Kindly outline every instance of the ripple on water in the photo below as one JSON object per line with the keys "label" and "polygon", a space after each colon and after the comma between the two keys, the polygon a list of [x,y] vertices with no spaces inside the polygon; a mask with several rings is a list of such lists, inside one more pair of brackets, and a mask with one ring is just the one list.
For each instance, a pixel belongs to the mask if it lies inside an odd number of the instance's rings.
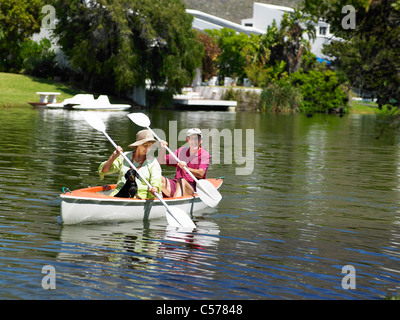
{"label": "ripple on water", "polygon": [[[221,191],[223,199],[216,209],[203,212],[193,218],[200,228],[194,233],[183,233],[168,229],[164,220],[147,223],[63,226],[59,223],[61,187],[73,189],[99,184],[115,182],[116,176],[98,180],[97,166],[110,155],[113,149],[107,140],[83,124],[77,112],[24,110],[20,112],[0,110],[0,276],[3,280],[0,297],[6,299],[302,299],[379,299],[400,291],[399,174],[399,146],[369,139],[370,118],[336,117],[315,117],[308,119],[290,115],[286,117],[242,114],[213,113],[213,120],[207,112],[170,112],[150,113],[153,126],[168,129],[170,119],[178,119],[179,129],[186,126],[244,128],[255,128],[254,169],[251,175],[236,175],[235,169],[245,164],[211,164],[208,176],[226,176]],[[137,129],[126,117],[126,113],[102,113],[110,134],[124,148],[134,140]],[[53,265],[57,272],[57,289],[51,292],[41,289],[43,265]],[[344,275],[341,268],[346,265],[354,265],[356,272],[356,290],[344,290],[341,285]]]}

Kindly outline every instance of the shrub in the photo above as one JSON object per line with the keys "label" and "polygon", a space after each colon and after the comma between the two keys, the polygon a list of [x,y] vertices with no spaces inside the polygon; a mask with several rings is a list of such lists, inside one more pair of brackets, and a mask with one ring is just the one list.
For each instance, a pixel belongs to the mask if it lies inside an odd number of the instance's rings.
{"label": "shrub", "polygon": [[230,100],[237,101],[237,110],[242,111],[256,111],[259,109],[260,101],[260,97],[259,93],[255,92],[252,90],[246,90],[230,88],[225,90],[221,98],[223,100]]}
{"label": "shrub", "polygon": [[53,50],[51,50],[51,43],[48,39],[44,38],[38,43],[32,40],[25,42],[22,47],[20,55],[23,62],[24,69],[24,73],[34,76],[45,78],[52,77],[56,74],[58,69],[56,65],[55,58],[56,56]]}
{"label": "shrub", "polygon": [[336,76],[335,72],[328,69],[326,70],[310,70],[309,72],[305,73],[301,70],[290,75],[291,83],[301,91],[302,99],[299,105],[299,110],[304,113],[331,112],[346,112],[348,107],[348,98]]}
{"label": "shrub", "polygon": [[261,96],[260,111],[267,112],[271,112],[292,113],[297,111],[301,102],[301,95],[299,89],[291,85],[291,83],[284,79],[278,81],[272,82],[266,87],[262,90]]}
{"label": "shrub", "polygon": [[276,81],[279,79],[287,77],[287,73],[285,72],[286,64],[284,61],[278,61],[273,65],[267,66],[263,65],[259,62],[253,63],[249,63],[247,67],[245,67],[245,71],[249,79],[254,86],[262,87],[266,87],[271,81]]}

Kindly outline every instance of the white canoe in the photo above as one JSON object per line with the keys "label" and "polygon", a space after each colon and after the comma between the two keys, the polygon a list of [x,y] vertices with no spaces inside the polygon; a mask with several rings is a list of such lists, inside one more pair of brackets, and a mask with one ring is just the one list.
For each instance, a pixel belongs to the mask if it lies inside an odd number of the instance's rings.
{"label": "white canoe", "polygon": [[[145,200],[130,198],[116,198],[109,195],[117,185],[110,185],[90,187],[67,192],[60,195],[61,199],[61,219],[64,224],[96,223],[103,222],[124,222],[165,218],[166,212],[164,205],[157,199],[153,200]],[[199,197],[196,193],[195,195],[175,198],[164,198],[165,202],[172,207],[177,207],[189,214],[206,208],[207,206]],[[207,179],[218,189],[224,181],[221,179]]]}

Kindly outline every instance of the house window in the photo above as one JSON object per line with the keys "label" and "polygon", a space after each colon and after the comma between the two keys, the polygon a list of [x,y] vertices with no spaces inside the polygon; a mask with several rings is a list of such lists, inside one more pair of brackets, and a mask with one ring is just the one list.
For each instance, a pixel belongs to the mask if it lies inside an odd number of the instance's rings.
{"label": "house window", "polygon": [[245,23],[245,26],[248,27],[253,27],[253,23]]}
{"label": "house window", "polygon": [[319,34],[322,35],[326,35],[327,33],[327,27],[324,27],[320,26],[319,29]]}

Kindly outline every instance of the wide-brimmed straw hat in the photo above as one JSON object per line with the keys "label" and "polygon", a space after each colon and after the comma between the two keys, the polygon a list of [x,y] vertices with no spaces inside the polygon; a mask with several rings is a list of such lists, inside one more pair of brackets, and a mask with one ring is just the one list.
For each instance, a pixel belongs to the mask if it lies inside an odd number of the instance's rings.
{"label": "wide-brimmed straw hat", "polygon": [[142,130],[136,133],[136,142],[133,143],[129,145],[130,148],[134,148],[147,142],[156,142],[152,133],[150,130]]}

